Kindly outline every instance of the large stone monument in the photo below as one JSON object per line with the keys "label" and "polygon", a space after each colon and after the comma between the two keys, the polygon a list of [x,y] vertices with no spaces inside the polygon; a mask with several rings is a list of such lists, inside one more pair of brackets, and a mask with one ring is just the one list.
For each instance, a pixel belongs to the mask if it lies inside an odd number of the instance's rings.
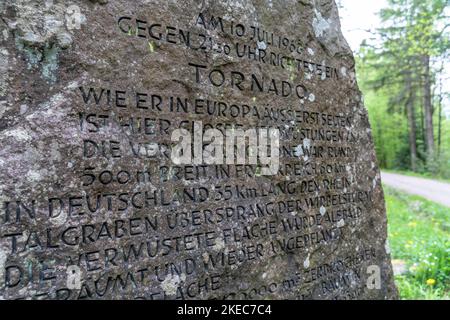
{"label": "large stone monument", "polygon": [[387,241],[385,207],[368,117],[356,82],[354,57],[341,32],[335,1],[323,0],[164,1],[160,0],[3,0],[0,5],[0,299],[395,299],[396,295]]}

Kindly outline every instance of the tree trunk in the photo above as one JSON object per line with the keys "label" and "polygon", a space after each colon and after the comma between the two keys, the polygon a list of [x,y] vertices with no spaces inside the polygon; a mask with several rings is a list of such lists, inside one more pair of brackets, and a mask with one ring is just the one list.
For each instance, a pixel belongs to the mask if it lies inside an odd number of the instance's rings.
{"label": "tree trunk", "polygon": [[416,125],[414,105],[415,99],[415,92],[412,86],[412,80],[409,74],[407,81],[408,99],[406,103],[407,114],[409,127],[409,140],[410,152],[411,170],[415,172],[417,171],[417,142],[416,144],[417,138]]}
{"label": "tree trunk", "polygon": [[431,86],[430,63],[430,59],[429,55],[423,55],[422,59],[424,70],[423,94],[424,96],[424,106],[425,128],[425,140],[427,155],[428,158],[432,158],[434,154],[435,149],[434,143],[433,112],[431,92]]}
{"label": "tree trunk", "polygon": [[423,145],[423,146],[421,150],[423,152],[427,151],[426,150],[426,146],[425,131],[425,127],[424,122],[425,124],[424,117],[424,110],[423,103],[421,103],[420,112],[421,136],[422,141]]}
{"label": "tree trunk", "polygon": [[442,98],[440,98],[439,105],[439,110],[438,127],[438,154],[440,154],[441,144],[441,140],[442,116]]}
{"label": "tree trunk", "polygon": [[[442,128],[442,102],[443,98],[442,87],[442,78],[440,78],[439,84],[439,88],[438,111],[438,155],[440,155],[441,150],[441,146]],[[442,73],[443,68],[442,66],[440,73],[441,71]]]}

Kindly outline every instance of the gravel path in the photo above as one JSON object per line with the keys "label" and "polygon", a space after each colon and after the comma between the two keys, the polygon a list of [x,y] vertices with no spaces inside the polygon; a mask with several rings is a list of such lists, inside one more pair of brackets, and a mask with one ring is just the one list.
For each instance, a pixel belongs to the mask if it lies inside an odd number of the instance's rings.
{"label": "gravel path", "polygon": [[421,196],[427,199],[443,205],[449,207],[450,207],[450,184],[442,182],[429,179],[414,177],[406,176],[397,174],[382,172],[381,177],[383,183],[389,186],[408,193]]}

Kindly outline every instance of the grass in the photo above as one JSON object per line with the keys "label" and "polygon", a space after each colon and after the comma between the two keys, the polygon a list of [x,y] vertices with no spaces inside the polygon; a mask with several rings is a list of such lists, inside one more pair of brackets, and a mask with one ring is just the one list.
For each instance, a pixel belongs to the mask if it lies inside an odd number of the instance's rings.
{"label": "grass", "polygon": [[396,276],[396,282],[402,299],[450,299],[450,209],[419,197],[406,194],[384,186],[388,219],[388,228],[392,259],[402,260],[406,265],[406,272]]}

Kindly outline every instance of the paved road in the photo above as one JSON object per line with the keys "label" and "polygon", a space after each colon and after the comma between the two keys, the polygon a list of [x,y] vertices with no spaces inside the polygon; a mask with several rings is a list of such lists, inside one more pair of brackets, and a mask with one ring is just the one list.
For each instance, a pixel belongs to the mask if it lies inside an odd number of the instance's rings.
{"label": "paved road", "polygon": [[382,182],[387,185],[405,192],[412,194],[421,196],[427,199],[449,207],[450,207],[450,184],[429,179],[413,177],[390,173],[382,172],[381,174]]}

